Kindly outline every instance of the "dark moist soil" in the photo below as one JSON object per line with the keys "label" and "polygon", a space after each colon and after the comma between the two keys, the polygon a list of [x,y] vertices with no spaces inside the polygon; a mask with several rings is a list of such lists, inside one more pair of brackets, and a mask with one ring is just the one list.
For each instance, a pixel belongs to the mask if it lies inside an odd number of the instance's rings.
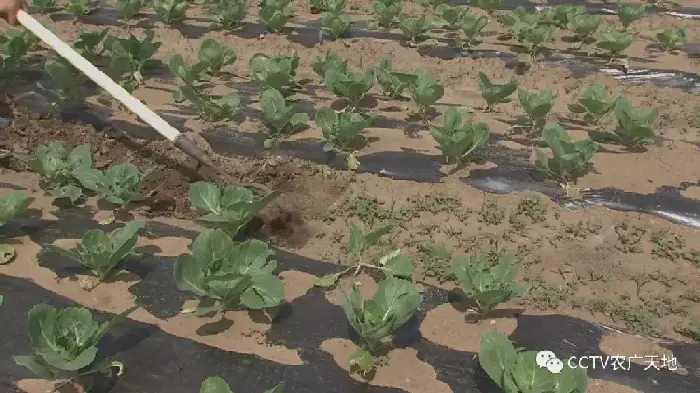
{"label": "dark moist soil", "polygon": [[[0,147],[14,153],[33,154],[39,146],[54,141],[61,141],[69,148],[88,143],[92,148],[94,165],[97,169],[106,170],[109,166],[129,161],[143,171],[156,166],[155,170],[142,182],[141,193],[148,199],[132,209],[147,217],[173,217],[183,219],[195,219],[202,215],[189,202],[188,194],[189,184],[198,181],[209,181],[232,185],[225,180],[243,184],[258,184],[280,193],[278,199],[262,212],[260,220],[251,224],[247,234],[265,236],[292,247],[302,247],[311,235],[306,223],[307,218],[321,213],[341,196],[350,180],[347,173],[324,171],[318,167],[292,160],[277,162],[264,158],[222,157],[211,154],[215,162],[226,176],[217,176],[213,170],[199,166],[195,160],[180,151],[166,140],[156,141],[135,139],[112,129],[97,130],[92,125],[65,123],[61,120],[15,111],[13,124],[0,132]],[[11,156],[1,164],[6,168],[17,172],[32,171],[25,163]]]}

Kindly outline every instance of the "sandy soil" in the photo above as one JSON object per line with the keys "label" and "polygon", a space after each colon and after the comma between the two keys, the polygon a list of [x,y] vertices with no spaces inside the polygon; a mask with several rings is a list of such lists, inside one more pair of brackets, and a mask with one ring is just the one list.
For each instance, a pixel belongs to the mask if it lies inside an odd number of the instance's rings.
{"label": "sandy soil", "polygon": [[[235,180],[262,184],[283,194],[277,204],[265,210],[250,235],[261,237],[298,254],[344,264],[347,260],[348,220],[369,227],[391,222],[399,227],[374,251],[375,255],[400,247],[417,261],[416,282],[452,288],[456,286],[445,261],[432,259],[425,250],[432,245],[441,245],[460,254],[513,252],[523,267],[519,278],[531,287],[526,297],[501,308],[522,307],[525,313],[560,313],[607,324],[631,333],[608,337],[601,348],[609,353],[639,354],[641,350],[656,354],[661,350],[635,334],[687,340],[684,329],[700,320],[700,261],[669,260],[663,250],[677,252],[700,248],[697,231],[640,214],[614,212],[598,208],[575,212],[563,210],[543,197],[528,194],[491,197],[463,185],[459,179],[473,170],[494,164],[473,165],[450,175],[440,184],[421,184],[333,170],[306,162],[274,158],[246,159],[213,155]],[[514,75],[500,60],[443,59],[422,55],[445,34],[438,32],[418,49],[406,47],[395,39],[364,36],[314,45],[315,34],[297,33],[264,36],[208,31],[201,7],[193,6],[181,30],[165,28],[151,14],[144,17],[140,26],[109,26],[112,34],[142,36],[148,28],[163,45],[155,57],[165,61],[178,52],[192,62],[203,38],[214,38],[235,49],[238,57],[229,79],[218,81],[218,93],[235,89],[255,102],[259,91],[242,91],[250,84],[248,62],[254,54],[282,55],[300,52],[299,78],[309,78],[304,106],[318,108],[332,104],[333,98],[310,68],[313,61],[330,49],[358,68],[377,66],[382,58],[390,58],[395,68],[413,71],[423,69],[436,75],[446,89],[445,97],[435,106],[440,114],[451,106],[474,107],[476,120],[488,122],[495,134],[504,135],[523,111],[517,102],[500,105],[495,113],[484,113],[475,77],[481,70],[500,83]],[[602,73],[578,79],[564,68],[535,67],[518,77],[520,87],[529,90],[550,88],[558,95],[552,119],[566,125],[574,139],[584,137],[589,129],[570,117],[567,107],[589,83],[600,83],[613,93],[621,93],[635,105],[658,106],[660,115],[655,130],[665,141],[643,153],[628,153],[610,144],[593,158],[598,171],[580,179],[580,187],[614,187],[643,193],[700,179],[700,97],[676,89],[626,85]],[[164,142],[125,139],[111,133],[107,139],[89,126],[71,124],[27,114],[17,108],[14,125],[0,133],[0,147],[17,152],[30,152],[49,140],[60,140],[70,145],[91,143],[98,168],[127,160],[144,169],[156,162],[163,165],[142,186],[149,203],[134,210],[134,215],[186,225],[197,216],[187,200],[187,185],[200,177],[194,162]],[[232,351],[254,353],[279,363],[298,364],[301,360],[294,350],[260,342],[268,325],[254,321],[247,313],[230,313],[234,328],[218,335],[200,336],[194,333],[200,323],[181,316],[163,321],[141,309],[131,317],[161,326],[167,332]],[[38,247],[26,238],[20,238],[17,261],[0,267],[0,274],[29,278],[49,289],[87,306],[106,311],[122,310],[133,303],[128,281],[102,284],[88,294],[72,281],[55,279],[54,273],[33,263]],[[372,112],[383,116],[382,126],[366,131],[374,141],[359,154],[410,149],[432,156],[439,153],[424,124],[409,119],[414,109],[411,102],[384,101],[380,96]],[[463,314],[448,306],[433,309],[420,328],[425,339],[461,351],[475,351],[480,336],[487,331],[512,332],[518,321],[514,318],[494,318],[475,325],[464,322]],[[640,38],[627,52],[632,66],[698,72],[698,61],[684,54],[661,54],[648,47],[650,35],[661,28],[680,27],[688,28],[688,42],[700,42],[700,23],[654,14],[634,24],[632,31]],[[372,383],[398,387],[408,392],[451,392],[448,386],[437,380],[431,366],[417,359],[411,348],[391,352]],[[191,136],[197,139],[212,126],[196,119],[170,100],[173,82],[167,71],[149,79],[135,94],[155,110],[177,112]],[[33,208],[41,208],[46,219],[53,218],[51,200],[40,195],[36,176],[27,174],[24,166],[10,159],[0,175],[1,182],[28,187],[38,197]],[[78,23],[54,16],[54,29],[63,40],[76,40],[80,28],[96,30],[109,18],[93,17]],[[312,286],[314,276],[295,272],[284,274],[287,301],[303,295]],[[511,52],[515,43],[496,39],[504,28],[493,20],[482,48]],[[342,363],[354,346],[344,336],[324,343],[323,348]],[[248,134],[265,128],[258,112],[246,111],[246,118],[232,127]],[[164,255],[178,255],[187,247],[180,238],[167,238],[149,242],[160,247]],[[602,381],[591,381],[590,392],[630,392],[634,390]],[[295,24],[300,26],[318,17],[309,13],[306,0],[297,3]],[[367,1],[350,1],[354,21],[370,18]],[[289,139],[320,138],[321,131],[311,122],[311,128]],[[522,140],[500,142],[513,149],[529,152],[533,149]],[[666,231],[684,242],[663,243],[654,235]],[[23,381],[20,386],[31,393],[44,389],[34,381]],[[110,112],[111,118],[135,123],[130,115]],[[255,23],[258,7],[252,5],[248,20]],[[605,25],[614,26],[615,16],[605,16]],[[18,95],[28,88],[19,85],[11,90]],[[566,45],[559,40],[551,48],[564,50]],[[410,13],[420,12],[418,5],[408,4]],[[337,302],[337,293],[331,292],[327,300]],[[611,129],[612,121],[600,128]],[[243,31],[257,31],[255,25]]]}

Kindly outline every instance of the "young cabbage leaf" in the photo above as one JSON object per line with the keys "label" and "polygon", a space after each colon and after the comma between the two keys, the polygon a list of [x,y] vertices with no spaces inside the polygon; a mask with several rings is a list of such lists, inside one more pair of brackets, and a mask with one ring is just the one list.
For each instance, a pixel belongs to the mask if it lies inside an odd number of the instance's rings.
{"label": "young cabbage leaf", "polygon": [[559,181],[563,185],[567,185],[587,173],[592,166],[590,161],[596,152],[598,145],[589,139],[572,142],[567,133],[559,124],[546,126],[542,134],[544,139],[552,151],[553,157],[549,159],[543,150],[536,148],[536,165],[548,175]]}
{"label": "young cabbage leaf", "polygon": [[345,99],[349,102],[351,111],[355,111],[374,85],[376,81],[375,69],[368,69],[364,71],[355,73],[348,70],[344,72],[339,68],[329,68],[325,75],[324,82],[326,86],[331,92],[337,96]]}
{"label": "young cabbage leaf", "polygon": [[586,14],[586,7],[583,5],[560,5],[554,7],[550,9],[551,14],[551,18],[553,25],[561,29],[565,29],[569,27],[570,22],[577,16]]}
{"label": "young cabbage leaf", "polygon": [[428,17],[424,14],[419,18],[400,17],[399,26],[410,45],[414,45],[427,39],[426,33],[435,26],[435,23],[427,18]]}
{"label": "young cabbage leaf", "polygon": [[528,23],[517,21],[513,28],[516,38],[519,42],[524,43],[527,49],[531,60],[535,60],[538,55],[545,44],[551,42],[555,39],[556,29],[553,25],[543,25],[537,24],[533,25]]}
{"label": "young cabbage leaf", "polygon": [[625,98],[621,98],[616,101],[614,112],[619,126],[614,130],[619,142],[631,149],[637,149],[642,147],[651,141],[656,136],[652,128],[653,124],[656,120],[658,113],[658,108],[644,109],[634,109]]}
{"label": "young cabbage leaf", "polygon": [[256,54],[251,59],[249,63],[252,78],[260,83],[265,91],[270,88],[278,90],[286,97],[291,95],[298,90],[299,86],[295,81],[296,73],[300,58],[297,56],[290,56],[270,57],[263,54]]}
{"label": "young cabbage leaf", "polygon": [[28,312],[28,325],[27,329],[33,354],[13,357],[16,364],[27,368],[40,379],[52,381],[60,379],[74,379],[79,376],[93,373],[97,371],[106,372],[113,367],[124,368],[120,362],[106,362],[94,368],[90,368],[96,357],[100,340],[117,324],[123,321],[132,312],[139,306],[132,307],[113,317],[111,321],[100,324],[94,320],[90,310],[83,308],[70,307],[58,310],[52,306],[44,304],[37,304]]}
{"label": "young cabbage leaf", "polygon": [[359,161],[355,158],[354,152],[364,145],[365,139],[363,133],[364,129],[371,124],[371,120],[357,113],[346,113],[348,112],[336,113],[332,108],[320,108],[316,114],[315,122],[322,130],[322,134],[326,141],[323,147],[324,152],[335,150],[348,153],[348,169],[353,170],[357,170],[359,166]]}
{"label": "young cabbage leaf", "polygon": [[109,28],[105,28],[101,30],[93,31],[87,31],[80,29],[79,38],[73,45],[83,57],[93,62],[101,58],[106,49],[103,43],[109,32]]}
{"label": "young cabbage leaf", "polygon": [[468,260],[463,257],[455,257],[452,262],[452,271],[458,280],[479,318],[484,318],[499,305],[519,297],[526,293],[526,288],[514,283],[520,267],[513,263],[512,255],[502,254],[497,265],[492,266],[484,256],[473,257]]}
{"label": "young cabbage leaf", "polygon": [[123,209],[128,203],[144,200],[139,190],[142,182],[150,173],[154,169],[150,169],[143,173],[134,165],[130,163],[122,163],[111,167],[103,172],[97,169],[86,167],[82,167],[74,171],[73,175],[81,184],[85,188],[93,191],[110,203],[118,205]]}
{"label": "young cabbage leaf", "polygon": [[[204,62],[199,62],[191,66],[187,66],[181,54],[175,54],[170,59],[169,64],[169,68],[172,74],[183,82],[184,82],[186,86],[192,87],[196,91],[195,85],[201,80],[203,79],[204,70],[208,67]],[[184,92],[182,88],[178,88],[172,92],[172,96],[175,102],[181,102],[185,100]]]}
{"label": "young cabbage leaf", "polygon": [[[200,393],[234,393],[226,382],[223,378],[216,376],[218,377],[208,377],[203,381],[201,386]],[[285,382],[281,382],[276,386],[262,393],[284,393]]]}
{"label": "young cabbage leaf", "polygon": [[54,249],[61,254],[78,262],[88,268],[93,272],[100,282],[104,281],[122,261],[128,258],[138,256],[134,251],[138,239],[139,233],[146,225],[142,222],[133,221],[128,223],[123,227],[115,230],[111,236],[98,229],[90,230],[85,233],[80,243],[73,248],[69,250],[54,246]]}
{"label": "young cabbage leaf", "polygon": [[[241,304],[248,309],[263,309],[278,306],[284,295],[284,283],[273,272],[277,266],[277,262],[269,259],[275,254],[267,244],[258,240],[250,240],[236,244],[227,233],[219,229],[210,229],[201,233],[192,244],[190,254],[182,254],[177,258],[174,269],[174,278],[179,289],[191,292],[200,297],[200,304],[194,312],[198,317],[226,311]],[[207,301],[213,301],[214,305],[210,306],[206,305]]]}
{"label": "young cabbage leaf", "polygon": [[15,190],[6,196],[1,198],[0,199],[0,226],[6,225],[8,223],[18,216],[24,213],[36,198],[26,196],[25,192],[20,190]]}
{"label": "young cabbage leaf", "polygon": [[217,30],[231,30],[241,25],[247,13],[248,7],[248,0],[215,0],[206,10],[207,15],[212,23],[211,28]]}
{"label": "young cabbage leaf", "polygon": [[390,29],[397,25],[399,19],[403,11],[403,0],[372,0],[372,10],[374,14],[376,25],[385,29]]}
{"label": "young cabbage leaf", "polygon": [[222,188],[213,183],[199,181],[190,185],[189,192],[189,199],[193,205],[207,214],[198,219],[210,227],[224,229],[232,236],[236,236],[259,212],[276,198],[278,194],[273,192],[257,200],[250,189],[243,187],[232,187]]}
{"label": "young cabbage leaf", "polygon": [[569,22],[571,28],[574,33],[573,40],[576,48],[581,46],[593,43],[596,40],[592,37],[602,23],[602,16],[600,15],[581,14],[579,15],[572,16]]}
{"label": "young cabbage leaf", "polygon": [[134,19],[138,15],[139,15],[144,6],[144,0],[118,0],[115,9],[117,10],[120,20],[130,20]]}
{"label": "young cabbage leaf", "polygon": [[444,96],[444,88],[438,81],[436,77],[419,69],[415,81],[409,85],[409,88],[413,98],[418,107],[418,113],[421,118],[427,119],[429,111],[433,104],[434,104]]}
{"label": "young cabbage leaf", "polygon": [[608,30],[603,32],[599,40],[596,44],[597,48],[612,59],[618,56],[633,43],[634,37],[630,34],[628,34],[614,30]]}
{"label": "young cabbage leaf", "polygon": [[268,27],[269,30],[273,32],[279,32],[281,28],[285,26],[294,16],[294,9],[291,0],[265,0],[264,6],[259,10],[259,18],[261,23]]}
{"label": "young cabbage leaf", "polygon": [[315,73],[321,77],[325,78],[326,73],[329,69],[333,68],[337,69],[342,73],[347,73],[348,69],[348,60],[342,60],[335,52],[327,51],[324,58],[317,56],[314,62],[312,67]]}
{"label": "young cabbage leaf", "polygon": [[320,18],[321,25],[323,30],[330,32],[335,39],[341,38],[349,28],[351,24],[349,16],[344,13],[332,12],[323,12]]}
{"label": "young cabbage leaf", "polygon": [[179,91],[182,98],[190,102],[197,111],[201,119],[205,121],[214,122],[229,120],[233,120],[239,112],[241,103],[239,95],[233,92],[220,97],[213,97],[192,86],[182,86]]}
{"label": "young cabbage leaf", "polygon": [[608,101],[605,88],[602,85],[594,84],[587,87],[583,93],[578,99],[576,103],[570,105],[569,108],[573,113],[584,115],[584,121],[590,124],[598,125],[603,118],[604,118],[614,110],[618,97],[615,97]]}
{"label": "young cabbage leaf", "polygon": [[477,17],[470,15],[464,15],[459,26],[462,32],[462,37],[458,41],[460,48],[465,49],[465,48],[469,49],[474,48],[480,44],[483,30],[489,22],[488,18],[484,16]]}
{"label": "young cabbage leaf", "polygon": [[284,96],[277,90],[273,88],[268,88],[262,94],[260,104],[263,113],[264,119],[273,132],[270,138],[264,142],[267,149],[272,146],[281,136],[293,134],[308,128],[308,123],[310,120],[308,113],[300,112],[300,108],[296,105],[287,103]]}
{"label": "young cabbage leaf", "polygon": [[38,86],[49,94],[57,96],[57,101],[54,105],[58,103],[65,104],[79,104],[81,101],[81,89],[87,78],[66,60],[62,58],[54,58],[46,61],[44,65],[44,70],[48,78],[38,83]]}
{"label": "young cabbage leaf", "polygon": [[636,21],[642,18],[646,11],[646,4],[623,4],[618,6],[618,15],[619,19],[622,24],[624,29],[628,29],[631,24]]}
{"label": "young cabbage leaf", "polygon": [[205,39],[201,44],[198,55],[199,62],[203,64],[207,73],[210,75],[215,76],[219,74],[223,67],[233,64],[237,58],[236,52],[231,48],[225,46],[213,39]]}
{"label": "young cabbage leaf", "polygon": [[380,66],[376,71],[376,75],[377,81],[381,88],[383,93],[388,97],[394,99],[398,99],[402,97],[404,90],[417,83],[418,75],[414,73],[409,73],[392,69],[392,63],[388,60],[383,58],[380,62]]}
{"label": "young cabbage leaf", "polygon": [[146,30],[144,41],[141,41],[132,34],[126,39],[109,36],[105,41],[105,46],[111,51],[111,57],[110,68],[121,76],[126,74],[133,78],[139,84],[143,83],[144,78],[144,74],[158,67],[163,63],[159,60],[153,59],[154,55],[163,43],[157,42],[153,42],[154,34],[153,30]]}
{"label": "young cabbage leaf", "polygon": [[444,23],[444,25],[449,31],[454,31],[459,29],[464,18],[469,12],[469,9],[463,6],[451,6],[447,4],[441,4],[435,8],[435,12],[441,19]]}
{"label": "young cabbage leaf", "polygon": [[482,9],[487,12],[491,16],[493,16],[495,12],[503,8],[504,4],[504,0],[470,0],[469,5],[473,7]]}
{"label": "young cabbage leaf", "polygon": [[37,8],[40,13],[45,14],[57,10],[57,1],[55,0],[34,0],[33,2],[32,0],[32,5]]}
{"label": "young cabbage leaf", "polygon": [[71,13],[77,17],[87,16],[98,8],[93,6],[91,0],[69,0],[67,10]]}
{"label": "young cabbage leaf", "polygon": [[394,277],[388,277],[379,283],[375,294],[370,300],[364,300],[357,285],[353,285],[351,292],[347,295],[343,290],[343,308],[352,327],[361,336],[362,344],[350,357],[349,362],[351,368],[358,368],[362,375],[366,375],[372,372],[377,366],[376,354],[385,340],[390,337],[395,330],[407,322],[418,310],[423,298],[411,282]]}
{"label": "young cabbage leaf", "polygon": [[548,114],[550,113],[554,105],[555,96],[551,89],[546,89],[538,92],[528,92],[524,90],[519,90],[518,95],[520,103],[531,126],[531,132],[541,131],[544,127],[546,123]]}
{"label": "young cabbage leaf", "polygon": [[153,6],[154,10],[163,23],[169,26],[181,22],[185,19],[189,4],[187,0],[153,0]]}
{"label": "young cabbage leaf", "polygon": [[50,142],[49,144],[40,146],[37,150],[34,156],[22,155],[16,157],[28,165],[41,176],[40,186],[47,191],[48,194],[58,198],[68,198],[71,203],[75,203],[83,194],[81,184],[75,175],[76,172],[85,168],[90,169],[93,164],[91,149],[89,143],[75,147],[69,154],[62,142]]}
{"label": "young cabbage leaf", "polygon": [[682,45],[686,43],[687,39],[687,29],[681,28],[667,28],[661,32],[657,33],[656,38],[658,42],[662,47],[666,51],[671,51],[676,50]]}
{"label": "young cabbage leaf", "polygon": [[490,129],[488,124],[481,122],[475,123],[472,116],[468,117],[462,124],[462,117],[459,111],[455,108],[449,108],[445,113],[442,127],[431,127],[430,132],[432,136],[439,145],[441,151],[446,164],[448,164],[466,159],[473,151],[487,143],[490,135]]}
{"label": "young cabbage leaf", "polygon": [[507,83],[503,85],[499,85],[493,84],[487,76],[482,72],[480,72],[477,77],[478,85],[483,98],[487,105],[486,110],[488,112],[492,112],[497,104],[510,102],[510,97],[517,89],[517,82],[515,78],[513,78]]}

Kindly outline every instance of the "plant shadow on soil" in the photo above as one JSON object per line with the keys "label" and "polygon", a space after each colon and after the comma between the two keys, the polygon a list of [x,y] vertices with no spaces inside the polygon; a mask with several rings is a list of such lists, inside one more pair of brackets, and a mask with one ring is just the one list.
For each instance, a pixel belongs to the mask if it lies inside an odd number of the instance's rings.
{"label": "plant shadow on soil", "polygon": [[[287,380],[288,392],[398,392],[398,389],[364,385],[352,379],[320,346],[328,339],[348,337],[356,341],[357,337],[350,327],[341,307],[331,304],[320,289],[312,288],[304,295],[281,307],[266,335],[268,343],[299,350],[304,362],[303,366],[287,366],[264,360],[256,356],[228,352],[164,333],[159,328],[130,320],[116,329],[101,345],[100,356],[124,361],[130,371],[117,381],[113,388],[99,391],[124,392],[157,391],[196,392],[195,384],[209,376],[220,375],[235,386],[244,386],[252,391],[264,390],[281,380]],[[418,358],[434,367],[439,380],[449,385],[452,391],[490,393],[499,391],[481,370],[474,353],[455,350],[426,340],[421,336],[420,325],[428,312],[441,304],[455,301],[455,294],[433,286],[425,286],[423,303],[417,315],[394,333],[393,346],[399,348],[411,347],[416,350]],[[517,326],[511,337],[518,345],[534,350],[554,350],[562,359],[571,356],[606,356],[599,348],[602,338],[611,332],[608,328],[571,317],[558,315],[519,315]],[[700,346],[665,339],[661,346],[671,349],[683,367],[690,371],[688,375],[679,375],[666,370],[645,370],[644,365],[632,365],[631,370],[623,372],[606,369],[589,369],[589,376],[629,386],[645,393],[694,392],[700,387],[700,377],[693,376],[700,367]],[[139,275],[141,279],[128,290],[137,297],[136,302],[156,317],[164,319],[174,316],[191,297],[177,289],[172,279],[173,258],[149,256],[131,261],[124,266]],[[87,209],[71,209],[57,212],[57,221],[40,221],[28,226],[36,230],[29,237],[45,249],[38,257],[40,265],[54,269],[61,278],[75,273],[68,262],[46,248],[57,239],[81,237],[83,232],[100,226]],[[64,299],[25,280],[0,276],[1,287],[6,291],[6,302],[0,310],[3,320],[23,321],[29,308],[41,302],[62,306],[74,305],[72,301]],[[341,267],[331,263],[306,258],[277,249],[277,258],[281,271],[295,270],[318,276],[339,271]],[[10,326],[4,337],[3,353],[19,354],[28,352],[26,330],[21,322]],[[166,224],[148,221],[143,236],[154,239],[168,236],[194,239],[196,232]],[[31,376],[4,356],[0,366],[13,382]],[[105,229],[113,229],[118,225],[113,223]],[[148,358],[148,365],[141,363]]]}

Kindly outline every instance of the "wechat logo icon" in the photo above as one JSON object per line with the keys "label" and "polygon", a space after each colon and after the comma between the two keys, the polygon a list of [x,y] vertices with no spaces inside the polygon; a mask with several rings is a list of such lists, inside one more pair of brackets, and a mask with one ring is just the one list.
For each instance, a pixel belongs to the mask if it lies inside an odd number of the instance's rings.
{"label": "wechat logo icon", "polygon": [[541,368],[545,368],[549,371],[554,374],[559,374],[563,370],[564,366],[563,362],[559,359],[556,356],[552,351],[539,351],[536,356],[536,361],[537,365]]}

